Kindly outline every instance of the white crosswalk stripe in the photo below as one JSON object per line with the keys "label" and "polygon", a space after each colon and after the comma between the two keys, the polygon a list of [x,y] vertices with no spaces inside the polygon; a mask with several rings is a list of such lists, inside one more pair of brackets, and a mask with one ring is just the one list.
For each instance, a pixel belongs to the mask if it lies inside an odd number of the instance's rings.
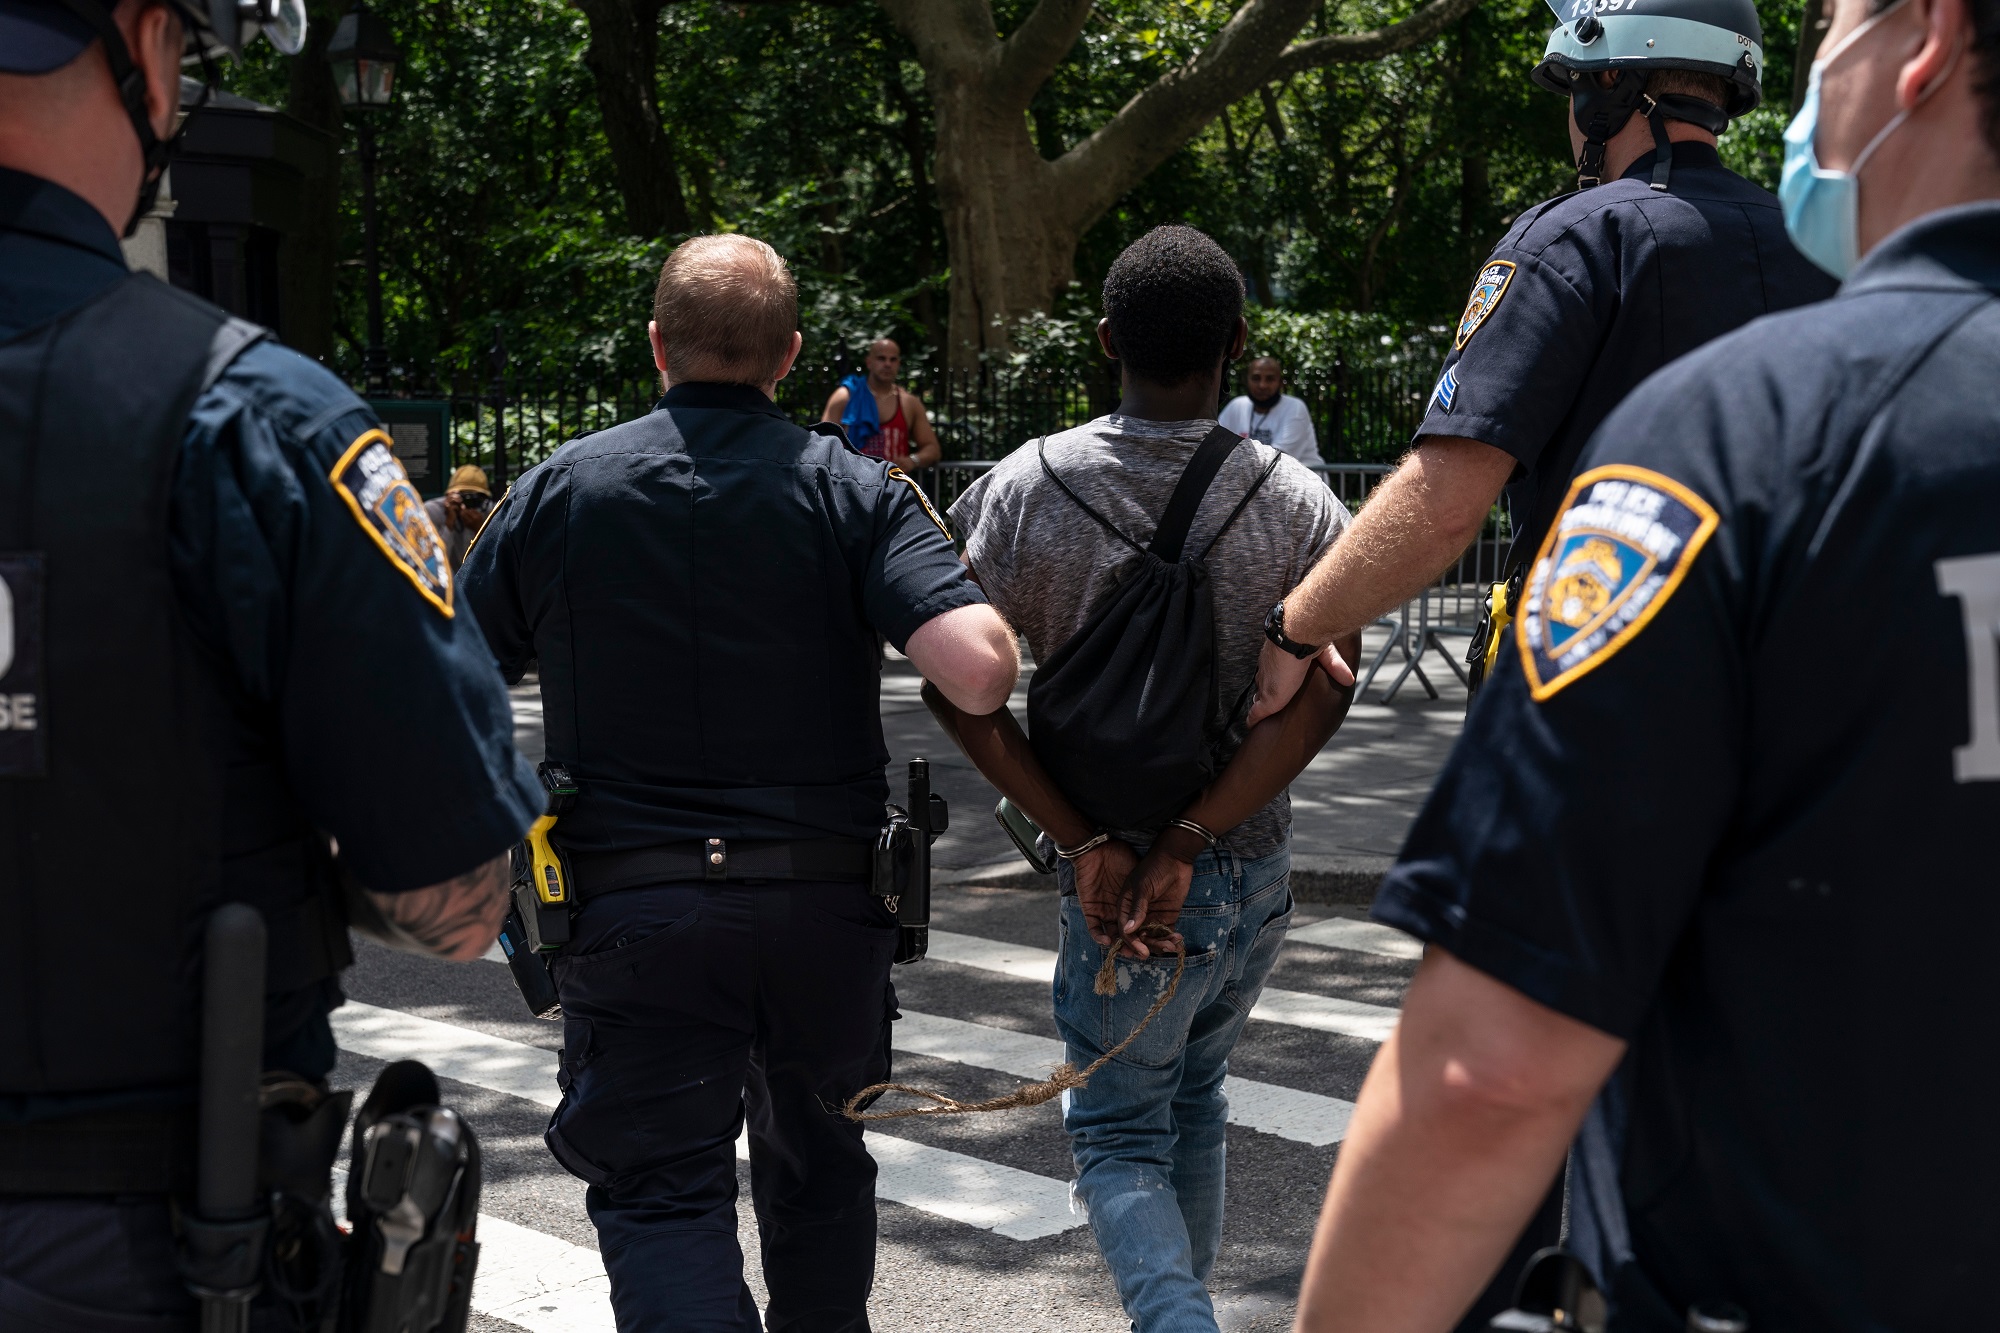
{"label": "white crosswalk stripe", "polygon": [[[906,1010],[902,1021],[892,1025],[895,1049],[1003,1072],[1025,1079],[1042,1079],[1065,1058],[1060,1041]],[[1231,1076],[1226,1085],[1231,1122],[1306,1144],[1325,1146],[1342,1140],[1353,1104],[1343,1100]],[[1267,988],[1252,1017],[1380,1040],[1394,1027],[1396,1009]],[[1055,963],[1054,952],[933,929],[930,957],[1034,981],[1051,982]],[[440,1046],[450,1047],[450,1033],[438,1036]],[[1408,940],[1385,927],[1373,927]],[[498,959],[497,947],[488,957]]]}
{"label": "white crosswalk stripe", "polygon": [[1340,917],[1333,917],[1317,922],[1291,928],[1286,935],[1287,945],[1294,942],[1366,952],[1404,960],[1421,960],[1424,947],[1420,941],[1396,929],[1372,922]]}
{"label": "white crosswalk stripe", "polygon": [[[971,1066],[997,1070],[1025,1079],[1042,1079],[1066,1057],[1061,1041],[904,1009],[902,1019],[891,1026],[896,1051],[931,1056]],[[1225,1083],[1230,1122],[1313,1146],[1326,1146],[1342,1140],[1354,1107],[1348,1101],[1232,1076]]]}
{"label": "white crosswalk stripe", "polygon": [[514,1324],[533,1333],[614,1333],[615,1323],[610,1302],[609,1282],[600,1253],[489,1215],[481,1215],[477,1233],[481,1251],[473,1292],[473,1307],[480,1313]]}
{"label": "white crosswalk stripe", "polygon": [[[1068,1183],[872,1131],[865,1142],[880,1167],[877,1196],[1016,1239],[1036,1239],[1083,1224],[1068,1208]],[[554,1107],[561,1098],[555,1083],[556,1052],[407,1013],[351,1001],[333,1013],[336,1040],[343,1049],[378,1060],[421,1059],[441,1077]],[[738,1140],[737,1156],[747,1158],[747,1141]]]}
{"label": "white crosswalk stripe", "polygon": [[[1071,1210],[1067,1182],[884,1133],[869,1132],[866,1141],[879,1166],[878,1197],[1016,1240],[1035,1240],[1085,1225]],[[473,1305],[479,1312],[534,1333],[612,1333],[609,1284],[598,1252],[486,1214],[481,1219],[482,1260]],[[379,1060],[421,1059],[440,1076],[552,1108],[558,1103],[557,1052],[432,1018],[351,1001],[332,1014],[338,1045],[355,1054]],[[892,1029],[896,1051],[1032,1079],[1044,1078],[1066,1056],[1060,1040],[939,1015],[906,1010]],[[1232,1075],[1225,1087],[1232,1123],[1298,1143],[1322,1147],[1342,1141],[1354,1107],[1344,1100]],[[1396,1022],[1396,1009],[1293,991],[1267,989],[1252,1016],[1260,1019],[1380,1041]],[[1056,956],[1048,950],[933,929],[932,958],[1045,985],[1052,981]],[[1365,922],[1333,918],[1291,932],[1298,941],[1407,959],[1420,956],[1420,946],[1397,932]],[[737,1157],[748,1159],[747,1136],[736,1143]]]}
{"label": "white crosswalk stripe", "polygon": [[[1400,1012],[1394,1008],[1266,986],[1250,1017],[1380,1042],[1394,1029]],[[1051,951],[932,929],[928,957],[1046,984],[1053,981],[1057,955]]]}

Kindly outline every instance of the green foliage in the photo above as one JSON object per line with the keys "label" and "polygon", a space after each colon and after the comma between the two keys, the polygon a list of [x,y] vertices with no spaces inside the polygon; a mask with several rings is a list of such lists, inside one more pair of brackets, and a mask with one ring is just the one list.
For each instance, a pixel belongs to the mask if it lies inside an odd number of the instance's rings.
{"label": "green foliage", "polygon": [[[1430,360],[1482,257],[1521,211],[1569,185],[1564,103],[1529,82],[1552,20],[1543,0],[1489,0],[1433,43],[1381,61],[1314,70],[1240,101],[1109,212],[1084,238],[1070,292],[1021,331],[1011,369],[1102,373],[1094,342],[1095,290],[1115,253],[1152,225],[1181,220],[1211,232],[1240,260],[1253,298],[1253,342],[1300,366]],[[379,115],[382,258],[390,350],[412,383],[484,380],[496,324],[515,368],[568,377],[644,375],[650,287],[673,238],[630,235],[585,53],[591,36],[582,12],[560,0],[372,0],[406,51],[397,107]],[[934,111],[913,54],[876,5],[675,0],[660,17],[658,101],[697,230],[745,231],[774,243],[799,272],[808,363],[850,362],[873,336],[897,336],[913,364],[936,360],[946,321],[946,245],[935,200]],[[1082,38],[1032,103],[1030,129],[1045,156],[1067,152],[1152,81],[1184,64],[1230,19],[1238,0],[1100,0]],[[1796,7],[1765,0],[1768,104],[1724,138],[1726,160],[1763,184],[1774,185],[1799,23]],[[336,365],[354,374],[364,330],[360,175],[351,124],[344,146]],[[1408,15],[1417,0],[1344,0],[1323,5],[1302,36],[1367,29]],[[265,47],[228,76],[238,92],[283,105],[289,72]],[[998,28],[1011,31],[1033,0],[994,0]]]}

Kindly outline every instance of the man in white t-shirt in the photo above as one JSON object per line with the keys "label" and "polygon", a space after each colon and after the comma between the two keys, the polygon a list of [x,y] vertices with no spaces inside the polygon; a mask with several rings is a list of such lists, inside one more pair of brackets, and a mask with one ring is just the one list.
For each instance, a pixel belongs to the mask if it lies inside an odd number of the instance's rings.
{"label": "man in white t-shirt", "polygon": [[1283,370],[1278,358],[1266,355],[1251,360],[1246,374],[1247,395],[1235,397],[1223,410],[1218,419],[1222,425],[1310,465],[1322,463],[1309,410],[1301,399],[1283,393]]}

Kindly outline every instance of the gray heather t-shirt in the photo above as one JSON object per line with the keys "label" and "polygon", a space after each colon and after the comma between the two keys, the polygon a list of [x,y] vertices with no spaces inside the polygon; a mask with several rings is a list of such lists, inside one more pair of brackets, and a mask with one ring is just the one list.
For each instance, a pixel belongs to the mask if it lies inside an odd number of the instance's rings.
{"label": "gray heather t-shirt", "polygon": [[[1036,660],[1045,661],[1082,626],[1097,603],[1140,556],[1087,515],[1045,475],[1032,440],[979,479],[950,507],[951,524],[966,538],[966,556],[995,609],[1025,637]],[[1219,758],[1225,763],[1244,739],[1237,705],[1254,679],[1265,616],[1330,546],[1348,522],[1348,512],[1317,475],[1287,456],[1208,555],[1215,607],[1218,725],[1236,716]],[[1076,494],[1139,546],[1149,543],[1183,470],[1215,421],[1153,422],[1114,414],[1046,439],[1047,462]],[[1236,448],[1210,486],[1191,529],[1186,551],[1192,557],[1205,547],[1274,457],[1269,447],[1251,442]],[[1285,793],[1226,835],[1231,849],[1248,860],[1268,855],[1282,846],[1290,828],[1289,796]]]}

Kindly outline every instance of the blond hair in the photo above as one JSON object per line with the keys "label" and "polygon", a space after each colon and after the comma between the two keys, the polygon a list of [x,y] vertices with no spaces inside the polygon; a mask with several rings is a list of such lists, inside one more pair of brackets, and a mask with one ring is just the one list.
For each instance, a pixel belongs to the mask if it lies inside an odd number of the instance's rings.
{"label": "blond hair", "polygon": [[763,385],[774,381],[784,364],[797,324],[797,284],[782,257],[766,243],[740,234],[695,237],[674,248],[663,265],[655,294],[653,315],[666,348],[667,374],[673,382],[698,381]]}

